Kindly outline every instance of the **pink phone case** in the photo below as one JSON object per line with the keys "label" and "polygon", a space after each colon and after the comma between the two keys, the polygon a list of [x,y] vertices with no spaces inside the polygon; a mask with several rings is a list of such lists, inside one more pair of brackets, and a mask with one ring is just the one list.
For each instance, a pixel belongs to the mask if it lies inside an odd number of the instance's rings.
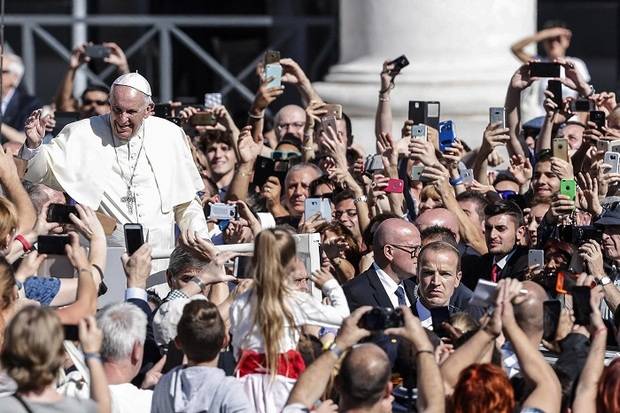
{"label": "pink phone case", "polygon": [[385,190],[386,193],[403,193],[404,187],[404,181],[400,179],[390,179],[387,186]]}

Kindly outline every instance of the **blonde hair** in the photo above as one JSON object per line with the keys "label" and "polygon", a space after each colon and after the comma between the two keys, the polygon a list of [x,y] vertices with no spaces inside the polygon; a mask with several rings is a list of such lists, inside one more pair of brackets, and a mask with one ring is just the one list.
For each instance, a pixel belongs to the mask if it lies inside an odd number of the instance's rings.
{"label": "blonde hair", "polygon": [[[11,201],[4,197],[0,196],[0,244],[4,244],[4,239],[9,235],[11,235],[17,229],[18,223],[18,218],[17,213],[15,207]],[[0,245],[0,247],[4,248],[8,247],[5,245]]]}
{"label": "blonde hair", "polygon": [[15,289],[16,283],[13,269],[12,268],[5,258],[0,256],[0,346],[2,345],[5,327],[12,311],[14,305],[17,298]]}
{"label": "blonde hair", "polygon": [[278,356],[280,352],[280,340],[284,332],[285,320],[292,328],[296,328],[293,315],[285,303],[285,297],[289,294],[288,279],[284,269],[295,256],[296,252],[294,238],[287,232],[278,228],[263,230],[256,236],[253,260],[252,259],[254,284],[253,290],[256,306],[255,322],[258,326],[265,344],[265,350],[266,366],[272,376],[277,373]]}
{"label": "blonde hair", "polygon": [[2,352],[0,356],[0,360],[8,375],[17,383],[18,391],[23,392],[41,390],[54,381],[62,365],[64,358],[64,349],[63,345],[64,335],[60,320],[53,309],[29,306],[19,311],[13,318],[6,329]]}

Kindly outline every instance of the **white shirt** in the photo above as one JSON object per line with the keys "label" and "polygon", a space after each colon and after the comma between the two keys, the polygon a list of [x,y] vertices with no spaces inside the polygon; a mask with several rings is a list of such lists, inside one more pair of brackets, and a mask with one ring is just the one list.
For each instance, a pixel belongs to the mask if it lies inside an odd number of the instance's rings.
{"label": "white shirt", "polygon": [[141,389],[130,383],[123,383],[125,384],[109,385],[111,400],[111,413],[150,413],[153,391]]}
{"label": "white shirt", "polygon": [[392,304],[393,308],[399,307],[398,301],[398,297],[395,292],[399,286],[402,286],[405,298],[406,304],[408,307],[412,305],[409,300],[403,283],[398,284],[386,273],[382,269],[378,267],[376,263],[373,263],[373,267],[377,274],[381,283],[389,298]]}
{"label": "white shirt", "polygon": [[7,91],[7,93],[4,98],[3,97],[1,101],[1,105],[0,109],[2,114],[4,114],[10,101],[13,96],[15,92],[15,88],[12,88]]}
{"label": "white shirt", "polygon": [[513,249],[510,253],[506,255],[501,259],[498,261],[497,262],[494,256],[494,265],[496,265],[502,270],[503,270],[508,261],[512,256],[515,253],[516,249]]}
{"label": "white shirt", "polygon": [[[291,295],[286,298],[286,303],[295,320],[296,328],[291,327],[285,320],[284,331],[279,344],[279,352],[282,353],[296,349],[300,336],[300,329],[305,324],[333,328],[339,328],[343,321],[350,313],[347,301],[342,288],[336,280],[332,279],[325,283],[322,289],[324,294],[329,298],[331,305],[326,305],[309,294],[293,291]],[[230,318],[233,349],[237,358],[242,350],[251,350],[265,354],[263,338],[258,326],[255,322],[255,309],[256,304],[253,298],[253,290],[250,289],[236,298],[230,309]]]}

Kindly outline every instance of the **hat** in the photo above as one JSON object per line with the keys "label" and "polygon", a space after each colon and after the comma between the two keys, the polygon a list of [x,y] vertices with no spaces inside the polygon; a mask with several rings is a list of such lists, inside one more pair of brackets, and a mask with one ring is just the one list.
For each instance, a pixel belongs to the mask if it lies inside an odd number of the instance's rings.
{"label": "hat", "polygon": [[610,225],[614,226],[616,225],[620,225],[620,203],[613,203],[616,205],[613,205],[603,213],[599,219],[593,224],[597,225],[601,225],[605,226]]}
{"label": "hat", "polygon": [[143,93],[148,96],[152,96],[151,89],[150,85],[146,78],[139,74],[138,72],[125,74],[120,76],[113,82],[112,87],[119,85],[127,86],[135,89]]}
{"label": "hat", "polygon": [[180,298],[168,301],[160,307],[154,315],[152,324],[154,340],[159,347],[165,346],[177,336],[177,326],[181,318],[185,305],[191,301],[198,300],[206,300],[205,296],[200,293],[189,298]]}
{"label": "hat", "polygon": [[524,129],[530,129],[539,130],[542,128],[544,121],[545,117],[544,116],[540,116],[529,120],[522,125],[523,130]]}

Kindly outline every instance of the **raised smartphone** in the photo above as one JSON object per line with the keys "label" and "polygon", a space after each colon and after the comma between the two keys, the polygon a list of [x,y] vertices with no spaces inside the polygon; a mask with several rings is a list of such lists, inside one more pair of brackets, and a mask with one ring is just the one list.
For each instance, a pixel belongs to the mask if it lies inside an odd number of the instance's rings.
{"label": "raised smartphone", "polygon": [[506,127],[505,116],[505,108],[503,107],[490,107],[489,110],[489,120],[490,124],[494,124],[499,123],[501,124],[500,128],[504,128]]}
{"label": "raised smartphone", "polygon": [[37,250],[39,254],[58,255],[66,255],[65,246],[70,243],[70,239],[68,235],[40,235],[37,240]]}
{"label": "raised smartphone", "polygon": [[67,224],[72,223],[69,216],[72,212],[77,218],[78,214],[76,207],[72,205],[60,204],[53,203],[49,205],[46,218],[48,222],[54,222],[63,224]]}
{"label": "raised smartphone", "polygon": [[385,190],[386,193],[403,193],[404,187],[404,181],[400,179],[397,179],[393,178],[388,181],[388,184]]}
{"label": "raised smartphone", "polygon": [[590,317],[592,310],[590,303],[590,293],[591,289],[587,286],[575,286],[572,290],[571,294],[573,299],[573,309],[575,320],[575,324],[586,326],[590,325]]}
{"label": "raised smartphone", "polygon": [[604,155],[604,163],[610,165],[611,167],[608,171],[608,173],[620,173],[620,154],[616,152],[606,152]]}
{"label": "raised smartphone", "polygon": [[536,249],[530,249],[528,252],[528,267],[531,267],[535,265],[538,265],[541,270],[544,268],[544,250]]}
{"label": "raised smartphone", "polygon": [[561,74],[561,66],[559,63],[545,62],[532,62],[529,66],[530,77],[538,77],[555,78],[559,78]]}
{"label": "raised smartphone", "polygon": [[568,196],[570,199],[574,201],[576,196],[576,181],[573,179],[561,179],[560,192],[560,194]]}
{"label": "raised smartphone", "polygon": [[321,218],[330,223],[332,219],[332,212],[331,207],[330,200],[326,198],[306,198],[304,202],[305,202],[304,211],[304,215],[307,220],[314,215],[319,214]]}
{"label": "raised smartphone", "polygon": [[127,223],[123,226],[125,238],[126,250],[127,254],[131,256],[132,254],[144,244],[144,240],[143,229],[142,225],[138,223]]}
{"label": "raised smartphone", "polygon": [[553,156],[563,160],[569,162],[568,150],[569,148],[568,140],[565,138],[557,138],[553,140]]}
{"label": "raised smartphone", "polygon": [[455,142],[457,138],[456,135],[455,123],[451,120],[447,120],[439,123],[439,148],[442,153]]}

